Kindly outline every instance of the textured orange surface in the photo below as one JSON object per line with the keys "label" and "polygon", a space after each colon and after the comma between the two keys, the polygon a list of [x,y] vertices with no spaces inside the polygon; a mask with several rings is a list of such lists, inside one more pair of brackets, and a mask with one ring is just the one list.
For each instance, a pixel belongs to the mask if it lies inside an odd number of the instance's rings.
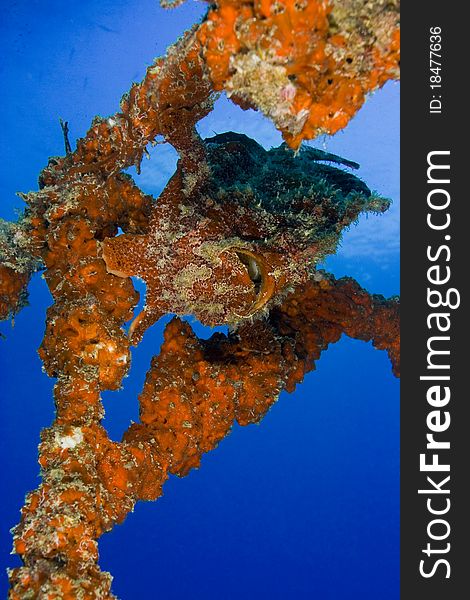
{"label": "textured orange surface", "polygon": [[29,227],[28,221],[23,217],[16,223],[7,222],[0,219],[0,320],[12,318],[27,304],[27,288],[31,275],[39,269],[40,263],[31,255],[31,250],[34,245],[26,231]]}
{"label": "textured orange surface", "polygon": [[325,0],[217,0],[198,32],[204,55],[215,89],[224,91],[244,108],[251,107],[259,109],[272,119],[292,147],[297,148],[303,140],[313,138],[320,134],[333,134],[344,127],[362,105],[367,94],[399,75],[399,1],[387,2],[380,0],[345,0],[329,2]]}
{"label": "textured orange surface", "polygon": [[11,314],[15,314],[21,306],[21,302],[22,294],[29,280],[28,274],[20,273],[5,265],[0,265],[0,319],[6,319]]}
{"label": "textured orange surface", "polygon": [[322,351],[346,333],[352,337],[373,342],[376,347],[387,349],[398,369],[396,352],[399,342],[397,301],[370,295],[351,279],[337,280],[320,272],[321,279],[308,283],[292,295],[266,319],[241,328],[234,337],[216,333],[208,340],[198,340],[188,324],[175,317],[167,326],[160,354],[153,359],[140,398],[140,422],[130,426],[121,443],[112,442],[98,422],[99,415],[79,410],[69,415],[71,401],[75,398],[90,408],[99,403],[98,394],[89,381],[73,378],[74,388],[70,379],[63,375],[56,386],[57,422],[43,433],[40,450],[43,484],[28,496],[21,523],[15,530],[15,550],[25,557],[27,566],[13,571],[12,580],[17,599],[28,590],[53,590],[64,595],[68,585],[73,593],[95,587],[97,597],[108,597],[109,576],[98,571],[96,539],[125,517],[138,499],[156,499],[169,473],[183,475],[200,464],[201,454],[214,448],[227,434],[235,420],[242,425],[258,422],[277,399],[281,389],[292,390],[314,366]]}
{"label": "textured orange surface", "polygon": [[[278,41],[291,40],[287,46],[278,46],[279,58],[294,53],[293,74],[305,73],[308,96],[312,60],[323,68],[324,37],[332,26],[329,4],[279,2],[279,13],[273,14],[271,2],[224,2],[211,11],[206,25],[187,34],[147,71],[145,79],[122,100],[121,111],[108,119],[97,119],[72,154],[51,160],[40,176],[41,191],[25,195],[27,211],[15,238],[28,238],[27,278],[39,260],[54,301],[47,314],[45,335],[39,351],[47,374],[55,379],[56,420],[42,432],[39,450],[42,484],[27,495],[19,525],[14,529],[14,548],[24,563],[10,572],[10,599],[111,599],[111,576],[99,569],[97,539],[125,518],[137,500],[157,499],[169,474],[184,475],[229,432],[234,420],[243,425],[259,421],[284,389],[291,391],[313,367],[321,352],[345,334],[368,341],[388,352],[398,373],[398,301],[370,295],[351,279],[336,279],[312,267],[322,248],[333,252],[341,232],[370,201],[369,210],[385,209],[376,199],[365,196],[342,214],[324,197],[316,198],[315,222],[335,231],[298,245],[300,229],[292,216],[277,219],[243,204],[244,194],[211,199],[195,192],[210,181],[206,147],[196,135],[193,125],[211,109],[212,86],[201,57],[201,40],[210,70],[214,43],[220,49],[220,30],[230,52],[238,53],[241,45],[259,34],[261,61],[270,66],[270,57],[263,54],[267,25]],[[205,320],[203,306],[217,296],[219,312],[207,315],[206,323],[228,322],[235,326],[230,335],[215,334],[208,340],[198,340],[189,325],[176,317],[167,325],[161,353],[153,359],[140,398],[140,422],[131,425],[120,443],[112,441],[101,424],[104,415],[100,392],[119,389],[130,365],[130,341],[137,343],[146,326],[168,310],[183,309],[181,290],[187,290],[186,302],[196,302],[193,313]],[[139,165],[146,144],[161,134],[180,154],[179,168],[157,203],[141,192],[121,170],[132,164]],[[13,312],[25,282],[6,265],[1,265],[1,314]],[[199,286],[189,270],[188,248],[195,248],[214,264],[210,286]],[[125,329],[139,300],[128,274],[138,274],[148,282],[148,310],[133,323],[130,338]],[[319,43],[311,47],[306,26],[318,25]],[[292,145],[310,132],[307,127],[294,135],[284,132]],[[242,147],[233,140],[222,147],[227,154],[239,152]],[[379,53],[385,73],[394,67],[394,61]],[[220,57],[220,76],[223,80],[230,57]],[[242,10],[242,39],[233,29]],[[331,98],[349,107],[347,92]],[[299,95],[296,101],[308,103],[310,120],[314,104]],[[195,265],[198,277],[207,265],[203,260]],[[251,240],[258,234],[258,243],[240,245],[240,239]],[[379,85],[382,77],[373,72],[369,79]],[[327,42],[342,48],[347,39]],[[157,239],[158,255],[148,257]],[[26,255],[14,251],[15,262]],[[163,297],[163,290],[173,290],[171,297]],[[269,233],[271,246],[261,243]],[[308,127],[318,128],[317,116]],[[283,91],[290,102],[292,89]],[[289,14],[294,26],[285,24]],[[185,225],[177,232],[175,222]],[[277,243],[283,252],[272,251]],[[125,233],[115,238],[119,227]]]}

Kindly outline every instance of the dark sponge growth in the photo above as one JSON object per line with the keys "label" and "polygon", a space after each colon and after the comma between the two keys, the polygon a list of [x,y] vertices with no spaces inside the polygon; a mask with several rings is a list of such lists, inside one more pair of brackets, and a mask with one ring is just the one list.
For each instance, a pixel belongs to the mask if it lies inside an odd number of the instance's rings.
{"label": "dark sponge growth", "polygon": [[[303,211],[306,198],[319,202],[328,197],[336,203],[343,202],[350,196],[361,196],[364,200],[372,196],[371,191],[363,181],[350,172],[327,163],[358,170],[359,164],[316,148],[304,147],[296,153],[285,144],[267,151],[257,142],[243,134],[229,132],[205,139],[205,143],[208,149],[214,183],[226,191],[240,191],[247,189],[255,196],[256,202],[271,212],[281,214]],[[389,202],[383,199],[383,205],[372,209],[381,212],[387,209]]]}
{"label": "dark sponge growth", "polygon": [[212,174],[211,184],[220,204],[237,202],[249,209],[269,215],[278,221],[286,234],[302,230],[296,245],[301,249],[305,244],[322,241],[326,251],[331,251],[325,238],[336,234],[356,220],[361,212],[383,212],[389,208],[390,201],[373,194],[364,182],[347,169],[359,169],[359,164],[316,148],[305,147],[295,152],[285,144],[267,151],[257,142],[243,134],[229,132],[205,139],[205,143]]}

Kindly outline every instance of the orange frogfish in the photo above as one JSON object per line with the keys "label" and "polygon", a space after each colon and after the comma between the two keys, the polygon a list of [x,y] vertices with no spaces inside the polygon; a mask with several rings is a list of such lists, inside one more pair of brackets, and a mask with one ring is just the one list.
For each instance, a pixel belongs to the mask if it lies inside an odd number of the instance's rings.
{"label": "orange frogfish", "polygon": [[230,132],[198,141],[201,159],[196,161],[187,156],[180,159],[177,169],[153,207],[148,231],[145,235],[125,234],[107,238],[102,242],[102,254],[109,272],[121,277],[136,276],[145,281],[147,287],[145,307],[132,323],[129,332],[133,342],[138,343],[147,328],[165,314],[194,315],[201,323],[212,326],[226,324],[235,327],[245,320],[262,315],[285,297],[292,288],[314,276],[316,264],[336,250],[343,229],[356,220],[362,211],[382,212],[388,208],[389,201],[372,193],[366,185],[349,171],[339,167],[357,168],[358,164],[314,148],[306,147],[296,154],[285,144],[268,151],[245,135]]}

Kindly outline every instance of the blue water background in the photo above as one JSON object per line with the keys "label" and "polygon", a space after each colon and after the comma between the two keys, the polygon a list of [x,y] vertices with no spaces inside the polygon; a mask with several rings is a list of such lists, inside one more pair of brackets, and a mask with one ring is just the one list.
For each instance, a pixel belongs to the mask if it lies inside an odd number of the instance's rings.
{"label": "blue water background", "polygon": [[[399,594],[399,383],[392,375],[386,354],[373,349],[371,345],[345,338],[327,350],[293,395],[284,394],[259,426],[237,427],[214,451],[204,456],[201,468],[183,479],[171,478],[164,487],[164,496],[154,503],[140,503],[126,521],[100,540],[101,566],[114,574],[113,591],[123,600],[154,599],[239,599],[398,600]],[[0,216],[12,220],[23,204],[14,192],[37,189],[37,176],[49,156],[64,153],[58,117],[69,120],[72,140],[85,134],[94,115],[112,115],[132,80],[139,81],[150,63],[205,11],[203,3],[191,1],[171,12],[161,10],[155,0],[69,0],[22,0],[2,3],[0,73],[3,90],[1,97],[2,141],[0,148]],[[17,556],[11,556],[10,528],[17,522],[25,492],[38,486],[37,447],[40,429],[53,421],[52,381],[43,374],[36,351],[43,337],[45,308],[52,302],[43,280],[37,275],[30,286],[30,305],[17,316],[14,325],[0,324],[7,340],[0,340],[0,441],[2,506],[0,520],[0,594],[6,596],[7,582],[3,569],[19,564]],[[399,293],[398,186],[398,84],[389,84],[372,96],[347,129],[333,138],[318,139],[313,144],[361,163],[360,175],[370,187],[395,200],[388,215],[364,218],[345,235],[341,251],[325,263],[337,276],[352,275],[371,292],[390,295]],[[123,391],[104,394],[107,426],[113,439],[118,439],[131,419],[137,420],[137,397],[152,355],[159,351],[164,320],[150,330],[134,353],[132,369]],[[249,134],[268,147],[281,143],[280,136],[266,119],[253,111],[243,112],[221,97],[213,113],[199,125],[203,136],[231,129]],[[158,193],[171,173],[176,156],[169,146],[158,146],[137,180],[145,191]]]}

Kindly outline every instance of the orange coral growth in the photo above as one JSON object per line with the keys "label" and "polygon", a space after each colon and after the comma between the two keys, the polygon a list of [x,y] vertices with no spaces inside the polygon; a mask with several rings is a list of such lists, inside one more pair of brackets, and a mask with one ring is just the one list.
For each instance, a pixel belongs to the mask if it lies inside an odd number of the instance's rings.
{"label": "orange coral growth", "polygon": [[[165,340],[159,356],[153,359],[142,394],[139,399],[141,424],[133,424],[125,437],[126,441],[140,438],[143,432],[160,446],[160,456],[165,456],[169,471],[184,476],[190,469],[199,465],[201,454],[214,448],[229,431],[235,419],[242,425],[259,421],[282,389],[283,374],[281,344],[274,339],[272,330],[261,320],[234,339],[217,333],[209,341],[199,340],[193,333],[189,325],[175,318],[165,329]],[[179,372],[180,384],[177,389],[173,384],[175,369]]]}
{"label": "orange coral growth", "polygon": [[297,148],[303,140],[313,138],[320,134],[332,134],[343,128],[363,104],[366,94],[383,85],[387,80],[399,77],[399,2],[350,0],[328,2],[324,0],[218,0],[197,32],[215,89],[225,90],[230,97],[244,108],[252,107],[260,110],[274,121],[291,147]]}
{"label": "orange coral growth", "polygon": [[[126,442],[139,439],[143,432],[160,446],[159,456],[164,456],[166,448],[169,453],[166,463],[170,472],[183,475],[200,463],[201,454],[214,448],[229,431],[234,420],[243,425],[258,422],[277,399],[282,388],[291,391],[314,366],[322,351],[335,342],[345,333],[351,337],[373,342],[376,347],[388,350],[396,373],[399,369],[397,350],[399,345],[398,302],[378,296],[371,296],[353,280],[348,278],[336,281],[332,276],[319,272],[317,278],[304,286],[273,311],[267,320],[244,325],[232,336],[216,334],[206,341],[197,339],[188,324],[174,318],[166,328],[164,344],[158,357],[154,358],[139,400],[141,424],[133,424],[125,436]],[[173,385],[175,370],[179,379],[178,388]]]}
{"label": "orange coral growth", "polygon": [[193,30],[185,34],[174,46],[170,47],[166,57],[157,59],[147,70],[144,80],[139,84],[134,84],[128,93],[121,99],[121,111],[106,119],[96,118],[86,136],[78,141],[76,151],[63,158],[54,158],[41,175],[41,185],[50,186],[60,182],[64,178],[81,180],[85,175],[99,174],[106,176],[132,165],[139,167],[147,144],[155,139],[156,135],[164,135],[183,155],[187,148],[192,146],[190,132],[195,123],[207,114],[212,108],[212,89],[200,55],[200,46]]}
{"label": "orange coral growth", "polygon": [[[110,598],[110,577],[97,568],[97,537],[125,518],[138,499],[157,499],[169,473],[184,475],[199,464],[202,454],[211,450],[226,436],[235,420],[242,425],[258,422],[277,399],[282,389],[293,390],[328,345],[337,341],[344,332],[359,339],[372,340],[377,347],[388,349],[393,359],[399,342],[397,303],[367,293],[351,279],[337,280],[319,272],[316,281],[312,280],[273,312],[268,320],[245,325],[234,335],[215,334],[208,340],[198,340],[187,323],[175,318],[167,325],[160,355],[153,360],[140,398],[140,423],[130,425],[121,443],[110,442],[105,430],[98,423],[100,411],[84,414],[81,405],[99,403],[98,393],[92,394],[90,376],[79,383],[85,389],[79,391],[71,385],[72,378],[63,375],[55,388],[58,420],[43,433],[40,450],[43,484],[28,496],[20,524],[15,531],[15,550],[27,560],[25,567],[12,571],[13,598],[22,598],[25,593],[55,593],[62,597],[78,597],[66,594],[90,593],[95,588],[95,598]],[[71,412],[70,402],[76,396],[77,411]]]}
{"label": "orange coral growth", "polygon": [[19,273],[6,265],[0,265],[0,319],[7,319],[9,315],[14,314],[19,311],[22,305],[24,292],[29,279],[28,273]]}
{"label": "orange coral growth", "polygon": [[[373,21],[378,2],[366,3],[371,17],[368,33],[357,33],[362,17],[355,1],[347,2],[351,15],[323,2],[242,2],[225,0],[209,12],[208,20],[185,36],[148,70],[145,79],[123,98],[120,112],[108,119],[97,119],[72,154],[51,160],[40,176],[41,191],[24,195],[28,206],[24,219],[3,234],[0,298],[2,315],[15,311],[26,280],[41,263],[54,303],[47,312],[46,331],[39,352],[47,374],[55,379],[56,420],[42,432],[39,456],[43,483],[27,496],[21,519],[14,532],[14,547],[24,564],[10,572],[11,597],[112,599],[110,575],[99,570],[97,539],[126,517],[138,500],[157,499],[169,474],[184,475],[229,432],[234,420],[243,425],[259,421],[284,389],[292,391],[328,345],[345,333],[387,350],[398,373],[398,302],[370,295],[351,279],[338,280],[316,269],[316,264],[337,247],[342,231],[364,211],[383,212],[389,202],[372,194],[363,182],[338,166],[358,167],[353,162],[310,148],[296,155],[284,145],[268,152],[244,135],[228,133],[201,141],[193,126],[211,110],[212,83],[206,73],[205,60],[218,89],[235,85],[234,55],[241,63],[257,50],[257,65],[271,75],[286,77],[281,115],[270,114],[292,146],[319,130],[333,130],[353,114],[367,90],[381,84],[395,69],[387,37],[394,27],[381,31],[384,20]],[[167,312],[196,315],[202,322],[231,324],[231,335],[214,334],[209,340],[199,340],[188,325],[176,317],[167,325],[160,355],[153,359],[140,399],[140,422],[131,425],[120,442],[112,442],[100,422],[104,415],[100,392],[119,389],[131,363],[130,342],[137,343],[148,326]],[[141,192],[121,169],[139,163],[147,143],[161,134],[181,155],[177,170],[157,202]],[[128,275],[139,275],[147,284],[147,304],[126,333],[124,326],[132,317],[139,298]],[[345,47],[344,31],[355,39],[354,58],[362,41],[364,54],[360,68],[338,58]],[[320,85],[333,68],[338,80],[328,93]],[[319,108],[324,101],[342,114],[326,118]],[[265,110],[258,101],[241,93],[240,97]],[[383,17],[392,21],[396,12],[386,10]],[[377,35],[377,44],[370,45],[371,34]]]}
{"label": "orange coral growth", "polygon": [[27,304],[27,293],[26,289],[31,276],[39,267],[39,263],[31,254],[32,243],[28,236],[29,222],[23,216],[18,223],[9,223],[0,219],[0,320],[11,318]]}
{"label": "orange coral growth", "polygon": [[394,374],[399,377],[399,352],[400,340],[399,317],[399,298],[384,299],[381,295],[371,295],[362,288],[352,278],[344,278],[337,280],[331,275],[318,272],[315,283],[310,282],[287,299],[281,307],[273,311],[271,318],[281,334],[286,335],[293,331],[297,332],[295,352],[297,357],[303,357],[304,363],[292,369],[286,384],[286,389],[291,392],[297,383],[301,381],[305,372],[311,369],[312,361],[318,359],[321,351],[330,343],[336,343],[343,333],[355,339],[372,342],[377,349],[386,350],[390,358]]}

